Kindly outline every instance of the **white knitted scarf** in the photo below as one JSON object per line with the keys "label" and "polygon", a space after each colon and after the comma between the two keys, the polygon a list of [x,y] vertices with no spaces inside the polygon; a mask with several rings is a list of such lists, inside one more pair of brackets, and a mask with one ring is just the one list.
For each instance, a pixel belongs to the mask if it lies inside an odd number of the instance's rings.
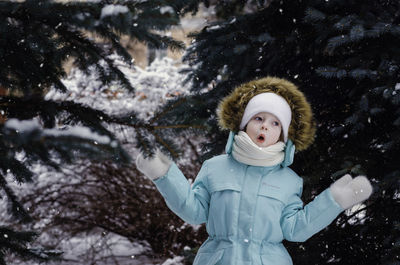
{"label": "white knitted scarf", "polygon": [[257,166],[271,166],[279,164],[284,160],[284,152],[285,144],[280,141],[273,145],[266,147],[260,147],[255,144],[248,135],[248,134],[243,131],[239,131],[238,135],[235,136],[232,150],[232,154],[235,159],[240,162],[248,165]]}

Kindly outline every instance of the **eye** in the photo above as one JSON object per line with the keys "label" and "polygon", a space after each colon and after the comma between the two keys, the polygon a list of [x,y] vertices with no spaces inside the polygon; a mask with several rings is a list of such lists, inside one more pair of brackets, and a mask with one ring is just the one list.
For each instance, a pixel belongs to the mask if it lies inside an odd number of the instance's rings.
{"label": "eye", "polygon": [[273,125],[275,126],[279,126],[281,124],[277,121],[273,121]]}
{"label": "eye", "polygon": [[255,115],[254,120],[258,121],[262,121],[262,118],[258,116],[256,116]]}

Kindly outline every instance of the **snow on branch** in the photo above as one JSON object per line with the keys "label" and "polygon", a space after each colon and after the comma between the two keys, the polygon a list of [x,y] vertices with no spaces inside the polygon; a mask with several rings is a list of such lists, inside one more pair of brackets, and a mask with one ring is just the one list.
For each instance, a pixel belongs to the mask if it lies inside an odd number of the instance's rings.
{"label": "snow on branch", "polygon": [[18,133],[25,134],[29,134],[35,131],[41,131],[41,137],[49,137],[47,136],[54,137],[76,137],[94,141],[100,144],[110,144],[110,139],[108,136],[100,135],[96,133],[91,131],[89,128],[81,126],[76,126],[68,127],[62,130],[56,129],[42,129],[38,121],[34,119],[32,120],[19,120],[14,118],[9,120],[5,124],[5,129],[14,130]]}
{"label": "snow on branch", "polygon": [[125,75],[136,92],[133,93],[125,89],[117,82],[113,82],[106,86],[101,83],[97,72],[94,67],[90,67],[87,74],[77,68],[72,69],[71,73],[67,78],[62,80],[63,84],[68,88],[66,94],[54,88],[49,91],[45,98],[46,100],[61,101],[71,101],[85,105],[95,109],[100,110],[110,115],[121,115],[135,111],[140,119],[146,120],[152,117],[157,108],[168,100],[188,93],[191,84],[190,82],[183,84],[185,77],[180,71],[188,65],[177,65],[177,62],[169,58],[156,59],[152,64],[145,69],[135,66],[129,66],[118,56],[114,54],[109,57],[114,63]]}
{"label": "snow on branch", "polygon": [[111,16],[116,16],[116,15],[129,12],[129,10],[126,6],[120,5],[107,5],[102,8],[101,13],[100,19],[103,19],[104,17]]}

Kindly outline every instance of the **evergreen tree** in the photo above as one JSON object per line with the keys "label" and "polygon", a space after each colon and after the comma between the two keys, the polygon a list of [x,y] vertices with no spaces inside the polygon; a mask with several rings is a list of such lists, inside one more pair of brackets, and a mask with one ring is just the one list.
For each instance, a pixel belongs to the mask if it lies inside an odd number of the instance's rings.
{"label": "evergreen tree", "polygon": [[[127,167],[108,161],[98,163],[82,161],[77,161],[72,165],[64,165],[61,172],[45,168],[40,174],[41,181],[27,190],[22,191],[21,201],[35,220],[35,226],[40,227],[43,232],[37,242],[43,245],[62,250],[66,257],[73,256],[83,264],[91,264],[100,259],[106,263],[115,259],[122,263],[132,262],[131,253],[137,252],[135,245],[145,240],[145,245],[151,247],[150,251],[136,255],[134,259],[138,264],[143,256],[154,258],[159,256],[166,259],[174,255],[182,255],[183,248],[196,247],[206,239],[196,235],[203,232],[183,222],[166,207],[164,201],[154,185],[136,169],[134,163]],[[135,89],[136,97],[132,99],[129,91],[125,91],[116,86],[104,86],[100,89],[95,75],[87,76],[77,69],[73,69],[64,81],[71,93],[61,93],[54,89],[47,93],[46,98],[56,99],[69,99],[105,109],[107,113],[116,113],[136,110],[143,120],[149,120],[158,106],[165,102],[166,98],[173,98],[188,91],[190,83],[185,86],[177,86],[186,77],[178,73],[185,65],[176,66],[174,61],[169,58],[157,59],[150,65],[144,69],[136,66],[130,67],[114,56],[115,62],[126,75]],[[191,134],[184,137],[180,137],[175,141],[180,145],[190,146],[193,148],[186,148],[180,161],[185,161],[182,168],[186,176],[194,178],[199,168],[196,152],[198,140]],[[125,149],[134,153],[132,137],[134,130],[129,126],[115,125],[113,130]],[[125,244],[130,241],[133,246],[128,249]],[[77,245],[82,245],[77,252]],[[120,251],[125,248],[126,253]]]}
{"label": "evergreen tree", "polygon": [[[306,202],[327,187],[334,180],[346,173],[367,175],[374,185],[375,192],[365,205],[354,211],[348,211],[322,232],[302,244],[286,242],[296,264],[325,264],[329,262],[335,264],[392,264],[400,261],[399,192],[399,176],[398,161],[400,134],[400,88],[399,79],[400,51],[398,45],[400,34],[400,1],[382,1],[340,0],[318,1],[311,0],[295,1],[284,0],[262,5],[253,5],[255,12],[245,12],[244,5],[236,5],[230,14],[224,13],[218,21],[212,23],[199,32],[192,34],[194,39],[184,58],[193,67],[187,71],[188,77],[193,83],[192,91],[194,95],[169,103],[165,108],[176,107],[170,120],[179,119],[182,123],[198,119],[208,119],[210,143],[205,145],[205,157],[222,153],[228,134],[219,132],[215,118],[215,111],[220,99],[225,96],[237,85],[255,78],[271,75],[287,78],[297,84],[304,91],[312,106],[319,126],[315,142],[309,151],[297,154],[293,166],[305,180],[303,198]],[[220,1],[233,4],[237,1]]]}
{"label": "evergreen tree", "polygon": [[[184,44],[160,33],[179,22],[178,14],[183,6],[183,1],[132,1],[58,2],[43,0],[28,0],[23,2],[0,1],[0,61],[2,66],[0,70],[0,149],[2,155],[0,159],[0,186],[8,201],[10,213],[16,218],[15,225],[32,221],[8,182],[13,181],[20,183],[32,181],[33,175],[30,165],[40,163],[57,169],[77,159],[85,159],[96,160],[111,159],[118,162],[126,162],[130,159],[113,134],[105,125],[112,123],[133,125],[139,130],[143,124],[134,112],[121,116],[112,116],[90,106],[67,101],[57,101],[44,98],[47,91],[52,87],[62,91],[67,90],[60,78],[66,75],[62,64],[69,59],[73,59],[75,64],[83,71],[93,68],[97,71],[104,86],[115,83],[132,92],[134,89],[124,75],[108,56],[111,52],[115,52],[129,64],[134,61],[118,39],[123,34],[157,48],[168,47],[175,49],[182,49]],[[10,253],[26,258],[46,259],[54,255],[49,251],[28,247],[35,234],[31,232],[17,232],[3,225],[0,229],[0,263],[4,264],[4,256]],[[141,130],[148,130],[154,128],[147,126]]]}

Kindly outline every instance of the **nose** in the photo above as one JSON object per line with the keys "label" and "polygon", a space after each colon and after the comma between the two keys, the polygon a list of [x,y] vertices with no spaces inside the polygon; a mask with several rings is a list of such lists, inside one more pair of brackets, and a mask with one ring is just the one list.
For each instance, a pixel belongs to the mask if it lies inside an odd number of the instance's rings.
{"label": "nose", "polygon": [[268,130],[267,124],[266,123],[262,123],[261,128],[263,130]]}

